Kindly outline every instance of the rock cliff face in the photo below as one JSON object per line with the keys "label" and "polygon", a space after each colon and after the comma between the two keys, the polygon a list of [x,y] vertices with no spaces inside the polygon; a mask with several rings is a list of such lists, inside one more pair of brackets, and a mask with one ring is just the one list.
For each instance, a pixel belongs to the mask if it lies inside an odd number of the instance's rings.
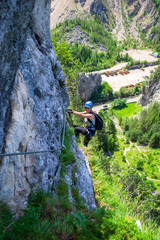
{"label": "rock cliff face", "polygon": [[[89,164],[82,150],[78,147],[77,146],[76,141],[74,136],[73,136],[71,144],[71,146],[73,150],[73,152],[76,157],[76,162],[77,170],[75,174],[76,182],[77,180],[76,186],[78,187],[80,196],[81,196],[84,201],[86,206],[90,209],[95,209],[96,207],[94,196],[94,194],[92,186],[93,182],[92,181],[92,177],[90,169]],[[69,187],[70,190],[74,185],[72,178],[72,174],[74,166],[75,165],[71,166],[68,166],[67,169],[66,179]],[[69,191],[70,193],[70,198],[74,205],[74,199],[72,196],[71,191]]]}
{"label": "rock cliff face", "polygon": [[[61,135],[63,127],[64,116],[65,111],[69,104],[69,98],[67,90],[65,86],[65,77],[60,64],[55,55],[50,36],[50,1],[42,0],[33,0],[29,1],[23,0],[3,0],[0,4],[0,12],[1,16],[0,23],[0,56],[1,54],[0,71],[0,152],[7,153],[47,150],[51,147],[57,150],[51,153],[27,155],[4,157],[0,157],[0,199],[6,202],[12,206],[15,211],[26,206],[26,199],[32,187],[40,188],[46,190],[50,189],[53,184],[58,181],[59,177],[60,167],[59,157],[61,152]],[[90,178],[89,185],[92,197],[90,203],[86,203],[88,207],[95,207],[91,176],[86,165],[86,178]],[[87,193],[84,186],[82,197],[87,200]],[[78,148],[75,145],[73,151]],[[78,160],[79,154],[75,155]]]}
{"label": "rock cliff face", "polygon": [[102,0],[96,0],[95,2],[94,0],[90,7],[90,14],[94,16],[96,15],[99,16],[100,20],[104,23],[108,23],[109,26],[108,18],[106,14],[107,10],[106,6],[104,5]]}
{"label": "rock cliff face", "polygon": [[142,106],[145,106],[152,102],[156,101],[160,102],[160,68],[159,68],[156,73],[151,79],[143,90],[142,96],[139,102]]}
{"label": "rock cliff face", "polygon": [[138,24],[145,33],[149,36],[150,32],[152,26],[154,26],[158,23],[159,19],[159,15],[157,9],[156,9],[154,4],[153,1],[149,0],[140,1],[134,0],[127,0],[127,5],[125,5],[127,8],[128,13],[128,17],[131,17],[132,19],[132,31],[134,26],[134,28],[138,28]]}
{"label": "rock cliff face", "polygon": [[81,73],[79,76],[78,93],[78,94],[80,97],[82,101],[83,102],[87,101],[91,96],[93,91],[97,89],[101,84],[102,80],[101,75],[98,73],[91,73],[89,74],[85,73]]}

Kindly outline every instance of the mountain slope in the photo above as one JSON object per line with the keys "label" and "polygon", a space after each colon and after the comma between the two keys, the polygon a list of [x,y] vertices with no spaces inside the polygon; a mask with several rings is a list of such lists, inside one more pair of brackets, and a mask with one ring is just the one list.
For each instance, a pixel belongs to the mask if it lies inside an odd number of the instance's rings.
{"label": "mountain slope", "polygon": [[52,0],[51,5],[51,13],[50,17],[51,25],[51,29],[56,26],[57,23],[62,22],[66,19],[74,18],[77,16],[82,18],[86,18],[89,16],[97,17],[103,24],[105,28],[106,26],[112,33],[114,38],[120,41],[121,40],[129,38],[132,38],[140,40],[140,32],[141,30],[149,36],[150,32],[152,26],[156,26],[159,20],[159,14],[156,8],[154,3],[150,0],[139,1],[139,0],[87,0]]}
{"label": "mountain slope", "polygon": [[51,29],[56,26],[57,23],[62,22],[67,19],[78,16],[76,15],[79,14],[84,14],[84,12],[89,13],[90,6],[93,1],[94,0],[84,0],[85,4],[83,7],[83,0],[82,1],[68,0],[52,0],[51,3],[51,14],[50,21]]}

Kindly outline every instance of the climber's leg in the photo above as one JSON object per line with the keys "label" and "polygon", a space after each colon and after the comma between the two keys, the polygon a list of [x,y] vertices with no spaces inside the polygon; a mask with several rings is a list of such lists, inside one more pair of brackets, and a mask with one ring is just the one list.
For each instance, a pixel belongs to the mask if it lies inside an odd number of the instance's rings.
{"label": "climber's leg", "polygon": [[76,138],[77,136],[78,138],[80,133],[86,136],[86,135],[90,134],[89,133],[88,129],[76,126],[74,126]]}

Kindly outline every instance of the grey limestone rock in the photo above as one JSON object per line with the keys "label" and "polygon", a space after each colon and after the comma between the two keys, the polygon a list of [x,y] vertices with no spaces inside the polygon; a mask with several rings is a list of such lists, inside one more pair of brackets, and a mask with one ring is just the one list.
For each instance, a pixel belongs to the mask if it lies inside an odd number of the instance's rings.
{"label": "grey limestone rock", "polygon": [[27,155],[15,156],[1,158],[0,171],[0,198],[11,205],[16,210],[25,207],[27,197],[32,187],[42,188],[47,191],[53,183],[59,166],[59,159],[61,143],[61,134],[63,126],[64,113],[69,103],[69,98],[67,90],[65,86],[65,77],[60,64],[56,57],[52,44],[50,34],[49,18],[50,8],[50,1],[43,0],[21,1],[15,0],[11,1],[7,0],[0,4],[1,18],[0,50],[2,58],[1,61],[1,74],[0,91],[1,89],[0,102],[1,113],[0,126],[1,135],[0,142],[0,150],[5,153],[24,152],[46,150],[50,150],[51,147],[57,150],[51,153]]}
{"label": "grey limestone rock", "polygon": [[78,94],[83,102],[84,102],[90,98],[92,94],[92,92],[100,86],[102,81],[101,75],[98,73],[81,73],[79,76],[78,93]]}
{"label": "grey limestone rock", "polygon": [[158,75],[154,77],[148,82],[148,83],[143,90],[142,95],[142,96],[139,101],[139,103],[143,106],[145,106],[155,101],[156,101],[160,102],[160,80],[158,76]]}
{"label": "grey limestone rock", "polygon": [[72,187],[76,187],[79,189],[79,193],[84,202],[84,203],[88,208],[92,210],[96,209],[96,205],[94,196],[93,187],[92,188],[93,185],[91,171],[89,165],[89,163],[81,148],[78,147],[76,143],[75,137],[73,135],[72,139],[71,146],[73,152],[76,159],[76,162],[77,170],[75,173],[76,182],[76,186],[74,186],[74,184],[72,178],[72,173],[74,166],[72,166],[68,165],[67,169],[66,180],[67,184],[68,182],[69,190],[69,195],[70,199],[73,203],[74,206],[74,196],[72,196],[70,188]]}
{"label": "grey limestone rock", "polygon": [[2,61],[1,62],[1,80],[0,87],[1,91],[0,100],[1,115],[0,124],[1,133],[0,144],[0,148],[2,152],[7,153],[50,150],[51,146],[57,151],[51,153],[27,155],[15,156],[1,158],[0,173],[0,198],[11,205],[15,209],[17,209],[25,207],[27,197],[32,187],[40,188],[47,190],[53,184],[59,163],[59,159],[61,143],[61,134],[63,126],[64,113],[69,103],[69,98],[67,90],[65,86],[65,77],[60,64],[56,57],[52,44],[50,34],[49,18],[50,8],[50,1],[43,0],[21,1],[16,0],[10,1],[8,0],[0,5],[1,17],[1,32],[0,36]]}
{"label": "grey limestone rock", "polygon": [[77,182],[77,186],[79,190],[80,195],[84,201],[86,206],[91,209],[95,209],[96,207],[95,199],[94,198],[94,194],[92,186],[93,185],[91,171],[89,165],[89,163],[81,149],[76,147],[74,150],[75,152],[74,151],[77,160],[78,170],[77,175],[76,173]]}
{"label": "grey limestone rock", "polygon": [[2,0],[0,4],[0,52],[1,56],[0,69],[0,152],[6,153],[25,152],[45,150],[56,149],[51,153],[12,156],[8,157],[0,157],[0,199],[11,205],[15,211],[25,207],[27,198],[32,188],[40,188],[46,191],[54,184],[58,184],[61,168],[59,158],[61,151],[61,135],[63,128],[65,111],[69,104],[69,98],[67,90],[65,86],[65,77],[60,64],[56,57],[51,41],[49,21],[50,15],[50,0]]}
{"label": "grey limestone rock", "polygon": [[98,15],[101,21],[104,23],[108,22],[107,15],[106,16],[107,9],[102,0],[94,0],[91,5],[90,8],[90,14],[92,15],[96,15],[94,16]]}

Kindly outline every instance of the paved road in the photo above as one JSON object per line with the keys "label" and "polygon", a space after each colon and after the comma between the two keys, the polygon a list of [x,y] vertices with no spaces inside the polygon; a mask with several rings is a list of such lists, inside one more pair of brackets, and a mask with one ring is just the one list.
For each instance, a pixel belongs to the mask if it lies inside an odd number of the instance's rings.
{"label": "paved road", "polygon": [[[106,105],[107,105],[109,108],[111,103],[107,103],[106,101],[106,103],[93,107],[93,110],[97,112],[98,113],[102,108],[103,110],[103,106]],[[141,96],[140,94],[140,96],[132,98],[128,98],[127,101],[127,103],[136,102],[138,102]]]}

